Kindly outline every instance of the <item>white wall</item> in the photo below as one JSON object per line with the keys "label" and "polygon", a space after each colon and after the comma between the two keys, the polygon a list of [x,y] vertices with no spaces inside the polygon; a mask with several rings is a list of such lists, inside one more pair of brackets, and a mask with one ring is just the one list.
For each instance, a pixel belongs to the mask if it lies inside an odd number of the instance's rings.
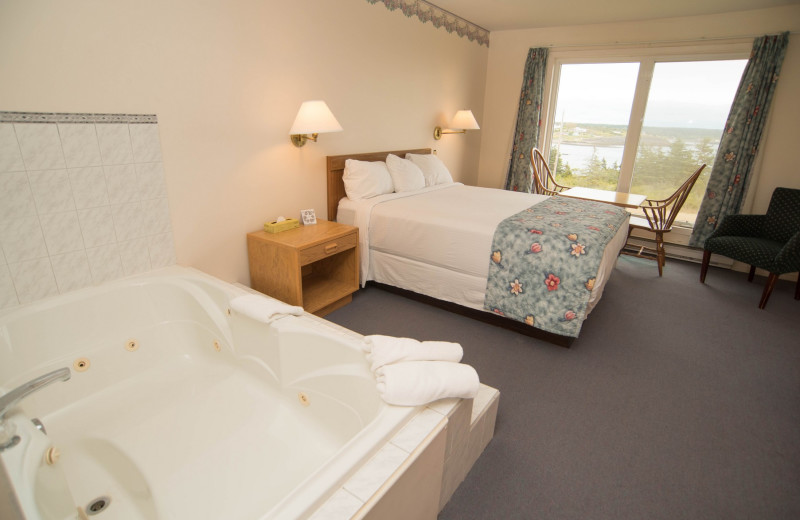
{"label": "white wall", "polygon": [[[480,186],[502,187],[507,169],[508,147],[513,135],[523,69],[528,48],[547,46],[551,47],[643,42],[665,42],[685,40],[727,38],[773,34],[785,31],[800,31],[800,5],[785,7],[721,15],[668,19],[653,21],[563,27],[533,30],[495,31],[491,33],[478,180]],[[756,182],[751,185],[748,199],[753,212],[765,212],[773,188],[779,186],[800,188],[800,170],[797,166],[796,148],[800,138],[800,104],[796,96],[800,89],[800,34],[792,34],[773,102],[765,139],[762,144]]]}
{"label": "white wall", "polygon": [[[0,110],[19,111],[157,114],[160,129],[164,167],[178,263],[193,266],[229,281],[249,282],[245,234],[279,215],[299,216],[299,209],[314,208],[320,218],[326,216],[325,155],[421,147],[435,147],[458,181],[477,183],[480,131],[433,141],[433,126],[444,125],[458,108],[470,108],[482,124],[488,48],[365,0],[308,0],[300,2],[281,0],[70,0],[2,0],[0,14]],[[344,128],[344,132],[320,135],[320,141],[298,149],[291,145],[287,134],[301,101],[324,98]]]}

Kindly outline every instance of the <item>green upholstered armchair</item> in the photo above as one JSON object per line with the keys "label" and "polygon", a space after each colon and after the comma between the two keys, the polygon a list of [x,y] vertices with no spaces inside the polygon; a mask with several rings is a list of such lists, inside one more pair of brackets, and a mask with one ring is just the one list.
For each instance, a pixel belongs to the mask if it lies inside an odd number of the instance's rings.
{"label": "green upholstered armchair", "polygon": [[[800,189],[775,188],[766,215],[730,215],[722,219],[719,225],[705,243],[700,278],[702,284],[705,280],[711,254],[715,253],[751,265],[748,281],[752,281],[757,267],[769,272],[768,280],[758,307],[763,309],[780,274],[800,271]],[[800,300],[800,276],[795,291],[795,299]]]}

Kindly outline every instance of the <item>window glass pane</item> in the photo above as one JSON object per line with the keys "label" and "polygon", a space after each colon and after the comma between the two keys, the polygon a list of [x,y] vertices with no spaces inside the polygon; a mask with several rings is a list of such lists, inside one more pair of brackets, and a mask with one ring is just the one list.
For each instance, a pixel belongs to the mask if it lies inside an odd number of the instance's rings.
{"label": "window glass pane", "polygon": [[616,190],[623,150],[639,69],[639,63],[600,63],[596,64],[564,64],[561,69],[552,134],[549,164],[559,183],[569,186],[582,186]]}
{"label": "window glass pane", "polygon": [[676,221],[693,226],[725,124],[746,60],[723,60],[718,61],[660,62],[655,65],[632,177],[630,192],[644,194],[650,199],[663,199],[671,195],[700,164],[706,163],[707,167],[693,189]]}

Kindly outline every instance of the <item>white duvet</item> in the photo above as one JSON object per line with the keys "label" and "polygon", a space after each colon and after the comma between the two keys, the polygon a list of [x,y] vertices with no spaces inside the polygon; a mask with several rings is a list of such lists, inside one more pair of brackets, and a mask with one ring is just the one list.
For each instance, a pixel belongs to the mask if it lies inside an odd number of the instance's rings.
{"label": "white duvet", "polygon": [[[358,226],[362,286],[371,279],[477,309],[482,309],[494,230],[502,220],[548,198],[547,196],[471,186],[456,183],[430,187],[411,192],[393,193],[356,201],[345,198],[341,200],[338,209],[337,222]],[[598,299],[626,237],[626,224],[607,247],[589,304],[590,309]]]}

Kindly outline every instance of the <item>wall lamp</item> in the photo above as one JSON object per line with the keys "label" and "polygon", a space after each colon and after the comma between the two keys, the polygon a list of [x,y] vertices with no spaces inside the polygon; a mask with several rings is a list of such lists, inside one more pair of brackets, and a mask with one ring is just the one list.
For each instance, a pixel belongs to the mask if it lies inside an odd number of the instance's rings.
{"label": "wall lamp", "polygon": [[325,102],[320,100],[303,102],[298,112],[295,120],[290,130],[290,138],[292,143],[297,147],[301,147],[305,145],[308,140],[316,142],[319,133],[338,132],[344,130],[338,122]]}
{"label": "wall lamp", "polygon": [[440,140],[443,134],[449,134],[466,133],[466,130],[476,130],[480,128],[471,110],[459,110],[452,119],[451,125],[452,129],[443,130],[440,126],[435,127],[433,134],[435,140]]}

